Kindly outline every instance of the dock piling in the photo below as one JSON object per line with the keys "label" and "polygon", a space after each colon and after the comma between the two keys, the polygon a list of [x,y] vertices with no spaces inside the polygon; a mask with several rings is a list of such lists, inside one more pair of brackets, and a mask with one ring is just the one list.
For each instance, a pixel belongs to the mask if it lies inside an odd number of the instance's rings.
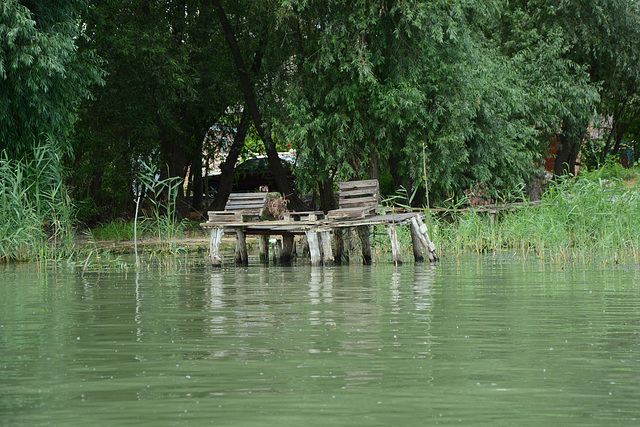
{"label": "dock piling", "polygon": [[396,227],[392,224],[387,226],[387,231],[390,238],[391,245],[394,264],[397,266],[402,264],[401,251],[397,237]]}
{"label": "dock piling", "polygon": [[372,253],[370,239],[370,233],[369,226],[364,225],[362,226],[357,226],[356,229],[358,235],[361,242],[362,248],[363,265],[370,265],[372,261]]}
{"label": "dock piling", "polygon": [[293,253],[295,249],[294,239],[294,235],[290,233],[286,233],[282,235],[282,250],[280,255],[280,259],[281,263],[287,264],[291,262],[293,258]]}
{"label": "dock piling", "polygon": [[309,248],[311,260],[311,266],[320,266],[322,262],[321,260],[319,239],[318,232],[309,230],[305,232],[307,237]]}
{"label": "dock piling", "polygon": [[333,265],[334,261],[334,256],[331,244],[331,236],[329,230],[325,230],[318,232],[321,238],[323,262],[324,265]]}
{"label": "dock piling", "polygon": [[263,263],[269,263],[269,237],[271,237],[267,234],[264,234],[259,236],[259,242],[260,262]]}
{"label": "dock piling", "polygon": [[246,237],[245,232],[241,229],[237,229],[236,232],[237,239],[236,246],[236,265],[248,265],[248,255],[246,243]]}
{"label": "dock piling", "polygon": [[221,267],[222,263],[222,259],[220,253],[220,249],[222,237],[224,233],[224,229],[217,227],[211,228],[210,241],[210,257],[211,263],[213,267]]}

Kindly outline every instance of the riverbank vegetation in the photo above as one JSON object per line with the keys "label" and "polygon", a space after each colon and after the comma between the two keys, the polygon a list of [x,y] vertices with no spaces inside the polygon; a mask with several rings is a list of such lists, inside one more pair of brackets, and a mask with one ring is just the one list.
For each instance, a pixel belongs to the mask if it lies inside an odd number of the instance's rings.
{"label": "riverbank vegetation", "polygon": [[[403,189],[412,196],[411,207],[464,206],[471,188],[482,188],[490,200],[543,198],[541,207],[525,207],[486,226],[483,214],[467,211],[453,221],[431,216],[432,231],[443,252],[508,250],[569,259],[575,251],[600,252],[607,260],[623,249],[636,253],[635,226],[632,219],[616,218],[635,197],[631,190],[588,174],[574,179],[579,154],[584,169],[599,171],[610,157],[629,167],[637,160],[640,147],[640,6],[633,0],[479,2],[430,0],[353,2],[344,0],[202,1],[57,0],[49,2],[6,0],[0,7],[0,212],[3,230],[0,251],[2,261],[68,256],[78,249],[68,241],[75,235],[91,235],[98,228],[134,223],[133,232],[154,232],[162,243],[176,241],[185,218],[198,219],[208,209],[222,209],[233,186],[236,163],[246,157],[266,154],[279,190],[292,210],[334,209],[336,182],[354,179],[378,179],[386,199]],[[213,200],[205,196],[204,177],[215,167],[221,171],[219,188]],[[277,152],[296,153],[295,180],[287,178]],[[555,178],[543,196],[528,190],[539,187],[544,163]]]}
{"label": "riverbank vegetation", "polygon": [[0,159],[0,234],[0,260],[13,260],[20,261],[34,259],[45,259],[68,255],[73,247],[75,231],[72,227],[74,214],[72,204],[65,185],[59,158],[49,144],[34,148],[31,156],[18,160],[10,160],[5,153]]}
{"label": "riverbank vegetation", "polygon": [[[623,263],[638,263],[640,252],[640,188],[636,185],[638,169],[624,170],[618,165],[611,165],[600,170],[581,174],[578,178],[562,177],[553,182],[543,196],[540,204],[526,203],[517,209],[504,211],[498,219],[492,221],[488,214],[472,210],[465,211],[451,222],[432,217],[432,226],[437,236],[435,240],[443,254],[459,255],[466,252],[481,253],[503,251],[509,251],[522,257],[561,262],[582,261],[608,264]],[[620,175],[624,176],[628,181],[621,179]]]}

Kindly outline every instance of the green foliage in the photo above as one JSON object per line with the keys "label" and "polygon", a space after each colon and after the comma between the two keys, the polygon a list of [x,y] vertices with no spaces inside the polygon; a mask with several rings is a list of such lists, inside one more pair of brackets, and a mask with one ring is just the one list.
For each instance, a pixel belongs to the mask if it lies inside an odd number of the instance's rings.
{"label": "green foliage", "polygon": [[[618,154],[620,141],[627,135],[632,134],[640,121],[640,74],[637,67],[640,62],[640,7],[635,0],[606,0],[577,2],[568,0],[534,0],[522,2],[539,28],[560,28],[567,45],[571,47],[562,56],[586,69],[590,76],[590,84],[597,88],[599,93],[598,112],[601,118],[611,123],[604,127],[604,143],[598,147],[596,167],[603,163],[607,154]],[[573,109],[578,106],[569,103],[569,111],[574,115]],[[581,123],[582,133],[586,131],[588,123]]]}
{"label": "green foliage", "polygon": [[67,154],[70,150],[69,139],[75,119],[75,110],[80,100],[89,97],[89,86],[100,81],[100,74],[89,52],[81,57],[77,55],[75,41],[80,36],[76,10],[77,3],[71,1],[39,2],[29,8],[16,0],[5,0],[0,5],[0,150],[5,150],[9,158],[20,158],[44,141],[45,135],[62,144],[60,148]]}
{"label": "green foliage", "polygon": [[142,192],[151,206],[151,214],[149,219],[152,223],[162,248],[172,249],[175,245],[175,240],[178,235],[182,233],[184,226],[183,222],[179,221],[176,215],[176,204],[179,187],[183,184],[183,180],[178,177],[171,177],[164,179],[159,179],[159,172],[154,166],[143,163],[144,170],[138,174],[137,178],[141,186],[138,191]]}
{"label": "green foliage", "polygon": [[[105,60],[104,68],[107,73],[104,87],[95,90],[95,99],[86,101],[81,107],[78,128],[84,130],[77,133],[74,142],[76,157],[74,178],[80,190],[74,196],[80,201],[94,202],[97,210],[88,212],[87,222],[108,220],[120,216],[131,217],[133,213],[131,186],[143,169],[142,161],[159,166],[169,165],[168,176],[184,176],[186,170],[199,171],[202,165],[203,141],[209,128],[215,124],[237,127],[236,120],[239,116],[241,94],[237,89],[236,76],[226,53],[227,47],[213,10],[205,8],[200,1],[134,3],[124,0],[105,2],[92,1],[83,16],[86,38],[80,42],[80,52],[94,51]],[[215,140],[211,151],[222,150],[219,140]],[[220,117],[227,112],[229,117]]]}
{"label": "green foliage", "polygon": [[419,188],[420,187],[416,187],[410,195],[408,190],[401,186],[400,187],[395,194],[388,197],[383,200],[384,205],[388,206],[393,211],[395,207],[399,207],[407,210],[411,210],[413,203],[413,201]]}
{"label": "green foliage", "polygon": [[115,220],[92,228],[89,233],[90,236],[93,241],[100,240],[114,240],[115,242],[126,241],[133,241],[134,237],[134,225],[133,221],[126,221],[119,219],[121,220]]}
{"label": "green foliage", "polygon": [[596,180],[600,179],[605,180],[627,180],[635,178],[638,176],[638,171],[634,168],[626,168],[621,165],[618,158],[615,156],[607,156],[604,164],[601,168],[591,171],[587,171],[581,174],[583,178],[591,180]]}
{"label": "green foliage", "polygon": [[640,191],[637,187],[627,188],[621,180],[613,178],[603,179],[593,174],[575,179],[566,177],[558,180],[544,196],[541,205],[527,205],[512,212],[505,211],[501,220],[492,223],[488,215],[475,211],[468,211],[451,223],[436,219],[436,232],[432,239],[438,243],[440,252],[451,254],[473,251],[477,253],[504,250],[513,251],[526,257],[531,256],[559,262],[580,261],[607,263],[630,262],[638,263],[638,250],[640,243]]}
{"label": "green foliage", "polygon": [[[428,182],[432,200],[438,203],[481,181],[493,189],[510,192],[522,186],[545,154],[549,135],[557,133],[562,119],[570,116],[582,122],[591,117],[598,96],[585,67],[566,57],[570,48],[559,26],[553,26],[540,31],[527,8],[491,2],[377,2],[361,4],[340,1],[320,2],[286,1],[280,11],[280,25],[296,28],[294,59],[281,76],[280,103],[273,102],[279,134],[298,148],[309,169],[299,172],[303,180],[328,182],[375,174],[375,162],[389,169],[395,183],[411,189]],[[423,152],[426,159],[426,175],[423,169]]]}
{"label": "green foliage", "polygon": [[8,0],[0,3],[0,249],[0,259],[9,260],[46,259],[68,253],[71,247],[73,212],[64,179],[63,158],[68,158],[71,153],[70,137],[76,117],[76,109],[81,99],[90,97],[89,87],[100,82],[101,74],[90,51],[80,56],[76,50],[76,42],[81,37],[77,11],[82,2],[64,1],[31,2]]}
{"label": "green foliage", "polygon": [[0,158],[0,260],[20,261],[37,259],[41,260],[68,254],[72,247],[73,229],[72,231],[73,209],[64,183],[60,158],[52,144],[48,144],[35,149],[29,159],[19,161],[10,159],[5,151]]}
{"label": "green foliage", "polygon": [[[391,0],[349,2],[342,0],[282,0],[249,2],[222,1],[249,73],[266,129],[281,148],[290,145],[298,150],[297,182],[305,189],[330,188],[334,181],[382,175],[385,194],[392,194],[401,186],[411,191],[427,184],[432,204],[462,197],[465,190],[481,183],[495,193],[512,193],[523,187],[548,151],[550,137],[557,137],[576,154],[597,108],[601,114],[619,117],[627,135],[637,134],[638,78],[638,4],[630,0],[611,0],[591,2],[532,0],[509,2]],[[207,129],[215,123],[235,128],[244,107],[235,68],[213,5],[193,0],[135,4],[122,0],[92,3],[83,15],[82,53],[95,49],[105,60],[106,86],[96,92],[96,100],[83,104],[75,145],[78,156],[74,168],[79,204],[93,219],[131,214],[131,187],[143,161],[169,165],[168,176],[184,176],[186,169],[200,171],[201,142]],[[256,152],[261,148],[254,130],[247,147]],[[219,153],[222,146],[218,140],[206,150]],[[605,142],[597,150],[607,151]],[[321,199],[331,199],[324,191]]]}

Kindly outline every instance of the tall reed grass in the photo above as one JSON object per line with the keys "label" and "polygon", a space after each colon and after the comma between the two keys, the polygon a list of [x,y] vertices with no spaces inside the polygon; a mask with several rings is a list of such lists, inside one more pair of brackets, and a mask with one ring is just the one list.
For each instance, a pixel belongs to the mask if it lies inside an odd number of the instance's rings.
{"label": "tall reed grass", "polygon": [[[179,177],[172,177],[161,179],[159,171],[155,165],[142,162],[143,170],[137,174],[137,179],[141,185],[138,190],[139,195],[145,194],[145,199],[149,202],[151,213],[150,217],[145,218],[145,222],[151,223],[150,229],[154,230],[163,249],[172,251],[176,249],[176,239],[182,235],[184,230],[184,222],[179,220],[176,212],[178,191],[183,179]],[[140,197],[137,202],[140,203]]]}
{"label": "tall reed grass", "polygon": [[600,262],[605,263],[631,262],[638,263],[638,252],[640,241],[640,187],[629,187],[619,178],[603,179],[600,173],[590,173],[576,179],[563,178],[554,183],[543,196],[542,204],[527,204],[514,211],[504,211],[499,220],[492,222],[486,214],[475,211],[466,211],[453,221],[447,221],[431,216],[431,222],[439,252],[451,254],[460,254],[464,252],[485,252],[507,250],[524,256],[560,262],[575,261]]}
{"label": "tall reed grass", "polygon": [[59,154],[52,143],[46,143],[34,149],[30,158],[19,161],[9,159],[5,153],[0,154],[0,261],[22,261],[60,257],[70,251],[73,245],[73,208],[63,178],[63,170]]}

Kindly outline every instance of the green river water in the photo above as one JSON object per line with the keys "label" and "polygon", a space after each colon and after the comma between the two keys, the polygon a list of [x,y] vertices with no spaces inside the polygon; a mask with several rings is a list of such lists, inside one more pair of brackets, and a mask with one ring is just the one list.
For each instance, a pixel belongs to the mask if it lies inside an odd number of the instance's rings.
{"label": "green river water", "polygon": [[491,425],[633,425],[640,423],[640,273],[636,267],[561,266],[515,260],[505,256],[486,256],[441,261],[438,265],[408,263],[396,269],[389,263],[318,268],[302,265],[288,267],[252,265],[214,270],[206,265],[144,268],[140,273],[125,270],[72,267],[65,265],[0,265],[0,425],[58,425],[62,426],[119,425],[330,426]]}

